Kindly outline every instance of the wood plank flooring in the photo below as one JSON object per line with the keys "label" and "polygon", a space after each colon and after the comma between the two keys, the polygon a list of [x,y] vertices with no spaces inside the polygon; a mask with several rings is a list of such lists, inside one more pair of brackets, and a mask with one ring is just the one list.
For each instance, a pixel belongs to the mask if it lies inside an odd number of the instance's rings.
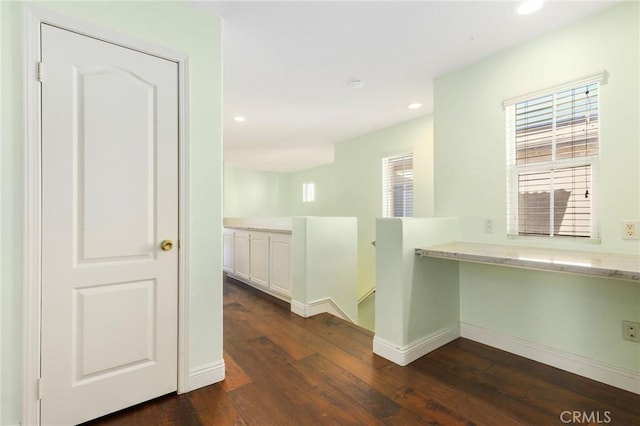
{"label": "wood plank flooring", "polygon": [[[169,395],[94,421],[92,425],[398,425],[562,425],[561,413],[578,411],[583,424],[606,423],[620,425],[640,425],[640,396],[627,392],[464,339],[458,339],[403,368],[372,354],[372,333],[327,314],[305,319],[289,312],[289,305],[227,278],[224,285],[224,355],[226,366],[226,381],[182,395]],[[564,413],[563,420],[572,420],[573,413]]]}

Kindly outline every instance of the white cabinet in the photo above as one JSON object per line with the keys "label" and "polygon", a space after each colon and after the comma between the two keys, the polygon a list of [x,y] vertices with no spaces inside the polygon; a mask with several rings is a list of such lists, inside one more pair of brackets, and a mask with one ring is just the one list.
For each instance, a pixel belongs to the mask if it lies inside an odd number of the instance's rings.
{"label": "white cabinet", "polygon": [[289,296],[291,295],[292,270],[291,255],[291,234],[272,234],[270,238],[269,253],[269,269],[270,275],[269,282],[271,290]]}
{"label": "white cabinet", "polygon": [[225,228],[223,232],[223,270],[228,273],[234,273],[234,230]]}
{"label": "white cabinet", "polygon": [[233,262],[234,266],[234,275],[243,280],[249,280],[250,276],[250,236],[249,231],[235,230],[234,235],[234,258]]}
{"label": "white cabinet", "polygon": [[229,275],[275,296],[289,300],[291,295],[292,285],[292,257],[291,244],[292,238],[290,233],[247,230],[245,229],[225,228],[223,232],[223,270]]}
{"label": "white cabinet", "polygon": [[250,237],[250,278],[251,283],[267,288],[269,287],[269,242],[270,238],[269,234],[262,232],[251,232]]}

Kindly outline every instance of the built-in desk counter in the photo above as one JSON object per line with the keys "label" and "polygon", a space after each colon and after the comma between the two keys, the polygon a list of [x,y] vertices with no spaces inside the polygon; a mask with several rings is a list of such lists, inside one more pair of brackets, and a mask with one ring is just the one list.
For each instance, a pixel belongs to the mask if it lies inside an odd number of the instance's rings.
{"label": "built-in desk counter", "polygon": [[503,245],[461,242],[458,218],[381,218],[376,220],[376,319],[374,353],[400,365],[405,365],[460,337],[472,340],[636,393],[640,395],[640,345],[623,340],[622,321],[638,321],[640,286],[640,256],[636,253],[618,254],[600,251],[598,245],[582,246],[592,252],[519,246],[522,241],[505,241]]}
{"label": "built-in desk counter", "polygon": [[528,247],[474,243],[458,242],[447,244],[415,249],[417,255],[463,261],[550,271],[570,273],[635,281],[640,281],[640,255],[574,251]]}

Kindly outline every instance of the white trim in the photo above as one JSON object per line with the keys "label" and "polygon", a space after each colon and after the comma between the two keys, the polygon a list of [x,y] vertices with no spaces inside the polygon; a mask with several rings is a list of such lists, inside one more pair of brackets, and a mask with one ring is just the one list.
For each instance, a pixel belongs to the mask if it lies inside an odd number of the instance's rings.
{"label": "white trim", "polygon": [[328,313],[351,323],[356,323],[329,297],[327,297],[310,302],[307,304],[297,301],[291,299],[291,312],[306,318],[323,313]]}
{"label": "white trim", "polygon": [[[532,235],[539,238],[562,238],[567,237],[574,238],[579,236],[575,230],[567,235],[555,233],[554,216],[554,192],[556,180],[555,172],[564,169],[583,167],[589,167],[590,184],[591,194],[588,214],[590,223],[589,237],[584,239],[600,241],[600,230],[597,213],[598,209],[597,200],[599,192],[599,183],[597,179],[597,171],[601,149],[601,124],[597,126],[598,154],[592,155],[572,158],[557,159],[556,154],[557,143],[558,93],[562,91],[596,83],[599,88],[607,79],[608,73],[604,70],[603,73],[551,88],[544,92],[522,96],[513,100],[505,101],[506,147],[507,195],[507,237],[516,238],[530,235],[520,235],[519,198],[520,190],[519,177],[522,173],[549,172],[548,178],[550,205],[548,210],[549,222],[549,227],[546,234]],[[517,164],[516,121],[516,103],[543,96],[552,96],[551,106],[552,110],[551,148],[551,159],[527,164]],[[598,94],[596,109],[600,118],[600,94]],[[578,180],[574,177],[573,184]]]}
{"label": "white trim", "polygon": [[571,81],[544,89],[533,92],[527,94],[504,100],[502,105],[504,110],[508,106],[517,104],[517,103],[541,96],[547,95],[577,86],[587,85],[586,84],[598,82],[601,84],[606,84],[608,80],[609,74],[605,69],[602,72]]}
{"label": "white trim", "polygon": [[460,331],[457,323],[441,329],[421,338],[415,340],[407,345],[397,345],[375,335],[373,342],[373,352],[378,355],[391,361],[401,366],[405,366],[430,352],[443,346],[460,337]]}
{"label": "white trim", "polygon": [[[390,173],[392,168],[391,163],[401,161],[404,169],[405,162],[410,158],[411,162],[411,169],[413,174],[414,166],[414,154],[412,150],[398,155],[383,157],[382,160],[381,187],[382,191],[382,218],[407,217],[414,216],[405,216],[407,208],[405,201],[406,195],[409,192],[411,193],[411,210],[413,213],[414,195],[414,187],[412,186],[410,191],[407,190],[403,184],[402,196],[403,200],[403,216],[394,216],[393,206],[394,202],[395,192],[390,189],[396,178],[397,177],[392,177]],[[404,175],[401,179],[405,179]]]}
{"label": "white trim", "polygon": [[[2,294],[2,290],[0,290],[0,347],[4,344],[2,334],[2,315],[3,309]],[[2,244],[0,244],[0,282],[2,282],[3,259],[2,252]],[[0,64],[0,99],[4,99],[2,80],[2,67]],[[0,421],[2,421],[2,415],[3,397],[2,386],[0,386]],[[2,196],[0,196],[0,225],[3,221],[2,208]],[[2,149],[0,149],[0,176],[2,176]],[[2,366],[3,364],[1,356],[0,359],[0,377],[5,377],[2,373]],[[0,133],[3,126],[3,115],[0,113]],[[2,25],[2,8],[0,5],[0,25]],[[0,241],[3,241],[2,236],[2,226],[0,226]],[[0,188],[0,194],[3,193],[3,188]],[[0,134],[0,140],[3,136]]]}
{"label": "white trim", "polygon": [[179,116],[178,120],[179,132],[179,203],[178,246],[179,250],[178,291],[178,365],[177,390],[178,394],[188,392],[192,389],[189,385],[189,294],[190,277],[189,272],[190,256],[189,247],[190,223],[189,216],[190,194],[189,172],[190,168],[189,155],[189,135],[188,128],[189,118],[188,101],[189,89],[189,60],[187,56],[182,56],[178,63]]}
{"label": "white trim", "polygon": [[635,393],[640,395],[640,373],[638,372],[618,367],[551,347],[514,337],[468,323],[460,322],[460,328],[462,337],[530,359],[575,374]]}
{"label": "white trim", "polygon": [[40,275],[41,255],[41,230],[40,226],[41,206],[40,127],[40,94],[35,65],[40,59],[40,18],[29,8],[25,7],[25,53],[24,58],[25,92],[24,114],[25,136],[24,152],[25,158],[25,198],[24,249],[23,328],[23,361],[22,408],[21,423],[27,425],[40,425],[40,405],[37,396],[36,382],[40,376],[40,337],[41,319],[40,302],[41,298]]}
{"label": "white trim", "polygon": [[225,363],[223,358],[222,360],[192,369],[189,373],[188,387],[190,391],[216,383],[223,381],[225,378]]}
{"label": "white trim", "polygon": [[305,304],[301,302],[299,302],[295,300],[291,300],[290,304],[291,306],[291,312],[292,312],[302,317],[307,318],[310,316],[308,310],[308,305]]}
{"label": "white trim", "polygon": [[22,424],[40,425],[40,405],[36,395],[36,381],[40,376],[40,339],[41,319],[40,315],[41,293],[41,225],[41,196],[40,107],[41,103],[35,63],[40,61],[40,24],[45,23],[175,62],[178,64],[179,103],[179,236],[180,245],[178,279],[178,367],[177,388],[179,393],[190,391],[191,376],[188,368],[189,356],[188,322],[189,314],[189,254],[188,250],[189,220],[189,184],[188,86],[188,57],[182,53],[65,16],[31,4],[24,4],[25,24],[25,46],[24,50],[25,94],[24,126],[25,130],[25,217],[24,234],[25,248],[24,252],[23,337]]}
{"label": "white trim", "polygon": [[315,200],[315,182],[312,181],[302,182],[302,190],[303,194],[302,198],[302,202],[306,203],[309,202],[314,202]]}

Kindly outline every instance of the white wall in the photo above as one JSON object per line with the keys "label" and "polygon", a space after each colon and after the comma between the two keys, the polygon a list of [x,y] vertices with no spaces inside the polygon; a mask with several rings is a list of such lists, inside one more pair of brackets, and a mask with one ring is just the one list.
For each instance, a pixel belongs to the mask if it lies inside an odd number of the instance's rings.
{"label": "white wall", "polygon": [[[219,19],[183,2],[109,2],[44,2],[39,6],[184,53],[189,56],[190,156],[190,221],[189,249],[191,254],[190,273],[190,288],[189,369],[196,370],[222,362],[222,305],[221,258],[222,189],[221,130],[221,23]],[[23,5],[19,2],[1,2],[0,43],[1,48],[2,96],[0,100],[0,117],[2,121],[0,154],[1,192],[1,287],[1,401],[0,425],[18,424],[20,416],[22,326],[23,250],[24,191],[23,76]]]}

